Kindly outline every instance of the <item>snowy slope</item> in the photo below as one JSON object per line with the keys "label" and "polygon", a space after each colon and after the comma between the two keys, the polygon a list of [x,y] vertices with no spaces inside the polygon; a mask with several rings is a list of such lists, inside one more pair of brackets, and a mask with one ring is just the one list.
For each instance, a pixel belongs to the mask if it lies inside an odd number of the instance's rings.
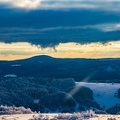
{"label": "snowy slope", "polygon": [[120,99],[117,98],[115,94],[116,94],[117,90],[120,88],[120,84],[105,83],[91,83],[81,82],[77,82],[77,85],[84,86],[89,88],[93,90],[94,96],[94,97],[96,101],[97,102],[103,107],[107,108],[112,106],[118,103],[120,103]]}

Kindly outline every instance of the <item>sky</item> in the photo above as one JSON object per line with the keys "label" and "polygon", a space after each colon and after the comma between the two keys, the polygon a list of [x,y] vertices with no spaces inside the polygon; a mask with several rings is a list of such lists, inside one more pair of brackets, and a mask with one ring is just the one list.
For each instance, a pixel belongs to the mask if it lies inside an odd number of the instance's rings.
{"label": "sky", "polygon": [[120,58],[120,14],[119,16],[120,10],[120,0],[61,0],[0,0],[0,60],[12,60],[23,59],[34,56],[39,55],[48,55],[57,58]]}

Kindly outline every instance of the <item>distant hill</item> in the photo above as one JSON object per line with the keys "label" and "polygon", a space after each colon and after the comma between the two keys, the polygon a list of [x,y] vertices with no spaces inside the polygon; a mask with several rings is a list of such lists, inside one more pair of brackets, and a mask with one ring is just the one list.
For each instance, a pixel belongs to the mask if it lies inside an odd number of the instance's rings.
{"label": "distant hill", "polygon": [[73,78],[77,81],[83,81],[106,82],[116,82],[120,83],[120,59],[77,59],[62,59],[54,58],[47,56],[36,56],[34,57],[22,60],[10,61],[0,61],[0,77],[2,78],[6,76],[9,77],[13,77],[11,76],[18,77],[34,77],[53,78]]}

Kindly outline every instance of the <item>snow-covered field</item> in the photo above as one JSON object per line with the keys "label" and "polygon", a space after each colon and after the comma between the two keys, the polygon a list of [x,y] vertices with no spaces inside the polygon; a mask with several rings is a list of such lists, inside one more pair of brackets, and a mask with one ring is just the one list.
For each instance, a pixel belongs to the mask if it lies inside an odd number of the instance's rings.
{"label": "snow-covered field", "polygon": [[112,106],[118,103],[120,103],[120,99],[117,98],[116,95],[117,90],[120,88],[120,84],[112,83],[91,83],[81,82],[77,82],[77,85],[80,86],[84,86],[89,88],[93,90],[94,96],[94,97],[96,101],[97,102],[103,107],[107,108]]}
{"label": "snow-covered field", "polygon": [[17,115],[2,115],[0,116],[0,120],[28,120],[33,117],[33,114],[19,114]]}
{"label": "snow-covered field", "polygon": [[89,120],[120,120],[120,115],[97,115],[97,117],[90,118]]}
{"label": "snow-covered field", "polygon": [[[37,116],[36,117],[40,115],[35,114],[37,115],[31,114],[20,114],[18,115],[4,115],[0,116],[0,120],[28,120],[33,118],[33,116]],[[107,119],[112,120],[120,120],[120,115],[96,115],[96,117],[90,118],[78,119],[81,120],[109,120]],[[53,118],[55,117],[55,116],[59,114],[44,114],[42,115],[46,117],[44,118],[48,118],[48,120],[58,120]],[[67,119],[63,119],[65,120],[69,120],[69,118]],[[36,120],[40,120],[40,119],[34,119]],[[62,119],[57,119],[60,120],[64,120]],[[44,120],[42,118],[41,120]],[[72,120],[71,118],[70,120]],[[113,119],[110,119],[111,118]]]}

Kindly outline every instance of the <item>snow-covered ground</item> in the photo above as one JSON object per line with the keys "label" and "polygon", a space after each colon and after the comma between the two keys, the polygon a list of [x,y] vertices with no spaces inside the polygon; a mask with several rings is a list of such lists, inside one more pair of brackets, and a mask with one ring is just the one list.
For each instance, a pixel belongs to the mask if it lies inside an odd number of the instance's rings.
{"label": "snow-covered ground", "polygon": [[[33,118],[33,116],[37,116],[35,117],[40,116],[38,114],[34,115],[35,114],[19,114],[17,115],[4,115],[0,116],[0,120],[28,120]],[[81,120],[108,120],[109,117],[110,120],[120,120],[120,115],[95,115],[97,116],[92,118],[88,118],[80,119]],[[46,117],[44,118],[48,118],[50,120],[54,120],[54,118],[54,117],[59,114],[41,114],[41,115]],[[69,120],[69,117],[68,119],[64,119],[65,120]],[[116,118],[114,119],[110,119],[111,118]],[[60,120],[61,120],[63,119],[57,119]],[[63,116],[65,116],[64,114]],[[37,118],[36,120],[38,120]],[[58,120],[56,119],[55,119],[56,120]]]}
{"label": "snow-covered ground", "polygon": [[22,65],[20,64],[15,64],[11,65],[11,67],[20,67]]}
{"label": "snow-covered ground", "polygon": [[91,120],[120,120],[120,115],[96,115],[98,116],[88,119]]}
{"label": "snow-covered ground", "polygon": [[17,115],[2,115],[0,116],[0,120],[28,120],[33,117],[33,114],[19,114]]}
{"label": "snow-covered ground", "polygon": [[116,95],[117,90],[120,88],[120,84],[112,83],[93,83],[81,82],[77,82],[77,85],[80,86],[84,86],[89,88],[93,90],[94,96],[94,97],[96,101],[97,102],[103,107],[107,108],[112,106],[118,103],[120,103],[120,99],[117,98]]}

